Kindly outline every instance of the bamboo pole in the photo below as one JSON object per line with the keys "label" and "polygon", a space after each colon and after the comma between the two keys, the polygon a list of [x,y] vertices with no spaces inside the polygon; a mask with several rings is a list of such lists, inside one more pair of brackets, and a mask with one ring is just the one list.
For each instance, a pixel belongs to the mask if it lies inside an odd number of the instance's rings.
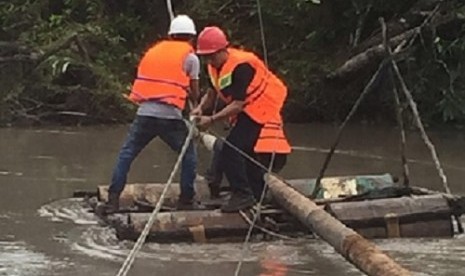
{"label": "bamboo pole", "polygon": [[337,132],[336,137],[331,146],[329,153],[327,154],[323,164],[319,172],[313,192],[312,198],[315,198],[320,188],[321,180],[324,176],[325,171],[328,167],[334,153],[342,137],[342,134],[346,125],[355,113],[363,100],[369,92],[373,90],[378,83],[380,78],[384,73],[387,64],[386,60],[383,60],[378,67],[377,71],[375,73],[365,87],[357,100],[343,122],[339,127]]}
{"label": "bamboo pole", "polygon": [[389,73],[393,91],[396,109],[396,118],[398,123],[400,134],[400,145],[401,161],[403,172],[403,185],[408,188],[409,185],[409,170],[408,163],[406,155],[406,133],[402,115],[403,111],[401,104],[400,99],[393,76],[392,70],[390,70]]}
{"label": "bamboo pole", "polygon": [[[451,193],[450,189],[448,185],[447,177],[444,172],[436,150],[434,145],[428,136],[424,127],[415,101],[402,76],[395,60],[392,58],[394,54],[390,47],[384,42],[386,54],[390,60],[391,65],[396,77],[400,83],[400,87],[404,94],[414,116],[414,121],[420,131],[421,136],[430,151],[433,160],[444,187],[445,192],[449,194]],[[379,20],[382,26],[382,31],[385,42],[387,34],[386,36],[387,29],[383,18],[380,18]],[[439,9],[439,3],[435,10],[435,11]]]}
{"label": "bamboo pole", "polygon": [[274,175],[268,174],[265,177],[267,184],[275,199],[279,204],[294,216],[301,222],[328,243],[340,254],[359,269],[368,275],[381,276],[399,276],[412,275],[409,271],[402,267],[376,247],[376,245],[368,241],[351,229],[347,227],[338,220],[325,211],[308,198],[299,193]]}

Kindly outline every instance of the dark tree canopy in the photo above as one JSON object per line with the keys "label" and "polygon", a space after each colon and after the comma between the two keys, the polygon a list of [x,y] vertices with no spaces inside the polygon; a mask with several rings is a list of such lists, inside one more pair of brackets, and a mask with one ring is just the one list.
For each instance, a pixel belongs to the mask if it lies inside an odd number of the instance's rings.
{"label": "dark tree canopy", "polygon": [[[385,18],[393,47],[405,40],[413,29],[422,25],[421,33],[407,50],[398,57],[398,62],[419,106],[423,118],[430,123],[464,123],[465,117],[465,4],[458,0],[400,0],[392,1],[370,0],[292,0],[286,1],[269,0],[261,2],[269,65],[289,85],[289,98],[285,108],[286,121],[302,122],[315,121],[336,121],[344,118],[382,59],[376,47],[382,42],[378,17]],[[2,24],[0,31],[0,125],[50,122],[64,124],[125,122],[131,118],[135,109],[121,94],[128,93],[140,55],[157,40],[165,36],[169,23],[169,15],[164,1],[132,0],[123,1],[57,0],[34,1],[30,0],[13,0],[0,2],[0,20]],[[242,46],[263,55],[256,0],[220,1],[216,0],[182,1],[173,1],[175,12],[188,14],[195,20],[199,32],[204,26],[215,24],[226,30],[233,44]],[[360,107],[357,117],[363,119],[391,121],[395,118],[390,81],[386,77]],[[427,24],[422,24],[436,7],[439,11]]]}

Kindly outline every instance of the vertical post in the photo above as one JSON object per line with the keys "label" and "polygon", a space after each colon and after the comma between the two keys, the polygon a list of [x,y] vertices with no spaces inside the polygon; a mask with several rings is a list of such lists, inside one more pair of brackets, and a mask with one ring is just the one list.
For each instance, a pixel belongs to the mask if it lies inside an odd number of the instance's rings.
{"label": "vertical post", "polygon": [[312,198],[315,198],[320,188],[321,181],[334,153],[336,148],[339,143],[342,136],[342,133],[346,125],[355,113],[362,101],[365,97],[373,88],[377,83],[380,76],[387,64],[387,63],[384,59],[379,66],[377,71],[372,77],[362,92],[352,108],[342,124],[339,126],[337,134],[335,140],[332,145],[329,152],[326,157],[322,167],[316,180],[314,189],[312,194]]}
{"label": "vertical post", "polygon": [[[437,170],[440,178],[441,178],[445,192],[449,194],[451,193],[450,189],[448,185],[447,178],[443,170],[442,166],[440,162],[435,148],[433,144],[426,133],[418,111],[417,106],[414,100],[412,95],[407,86],[394,59],[392,58],[393,54],[391,48],[387,44],[387,42],[385,42],[385,48],[389,61],[396,76],[399,81],[400,86],[406,97],[410,107],[414,116],[415,122],[420,131],[423,140],[430,151]],[[383,40],[387,41],[386,37],[386,26],[383,18],[379,19],[383,29]]]}
{"label": "vertical post", "polygon": [[406,155],[406,136],[402,113],[403,109],[400,102],[400,99],[393,76],[392,69],[389,69],[389,74],[392,85],[393,92],[394,96],[396,112],[396,116],[398,124],[400,131],[400,142],[401,160],[403,172],[403,185],[408,188],[409,185],[409,169],[407,160]]}
{"label": "vertical post", "polygon": [[[394,96],[396,112],[396,117],[400,131],[400,142],[401,160],[403,172],[403,185],[408,188],[409,184],[409,169],[407,160],[406,155],[406,138],[405,131],[402,114],[403,110],[400,102],[400,98],[397,89],[395,80],[393,76],[392,68],[389,68],[389,76]],[[383,19],[381,17],[380,21],[382,30],[383,44],[384,49],[386,53],[387,58],[389,59],[392,57],[389,53],[389,49],[387,35],[387,29]]]}

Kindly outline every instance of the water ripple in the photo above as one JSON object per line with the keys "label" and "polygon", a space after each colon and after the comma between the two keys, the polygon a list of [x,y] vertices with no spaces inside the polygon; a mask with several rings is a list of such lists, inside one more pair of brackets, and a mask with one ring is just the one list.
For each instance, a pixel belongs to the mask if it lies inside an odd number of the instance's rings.
{"label": "water ripple", "polygon": [[83,200],[79,198],[69,198],[55,201],[45,205],[39,208],[38,212],[40,216],[49,218],[51,221],[58,222],[69,221],[79,225],[91,225],[98,224],[98,221],[94,214],[90,212],[90,208],[88,208]]}
{"label": "water ripple", "polygon": [[[39,252],[35,252],[27,247],[25,243],[21,241],[9,242],[0,241],[0,275],[17,276],[47,275],[45,271],[52,271],[56,268],[65,266],[70,267],[71,263],[65,263],[58,261],[51,260],[45,255]],[[40,273],[44,271],[44,274]]]}

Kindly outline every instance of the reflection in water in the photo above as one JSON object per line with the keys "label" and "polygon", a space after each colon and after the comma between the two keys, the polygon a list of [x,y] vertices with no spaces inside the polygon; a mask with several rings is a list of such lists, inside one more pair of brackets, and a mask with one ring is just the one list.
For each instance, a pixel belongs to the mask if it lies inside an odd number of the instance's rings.
{"label": "reflection in water", "polygon": [[[31,275],[64,276],[115,275],[123,261],[133,246],[132,242],[116,240],[114,230],[100,224],[79,199],[68,199],[74,190],[93,190],[99,185],[108,183],[117,153],[127,130],[127,126],[78,128],[50,130],[0,129],[0,147],[2,151],[0,162],[0,182],[2,189],[0,196],[0,275]],[[239,260],[244,259],[241,275],[362,275],[359,271],[340,257],[330,246],[319,240],[299,240],[252,243],[243,259],[241,243],[208,244],[146,244],[138,255],[130,275],[200,275],[205,276],[232,275]],[[351,126],[346,129],[339,148],[328,169],[327,175],[344,175],[386,173],[401,175],[401,168],[398,154],[398,130],[384,127]],[[465,262],[465,235],[447,239],[407,239],[375,241],[383,249],[400,263],[420,275],[462,275]],[[316,176],[336,132],[336,127],[320,125],[291,125],[287,131],[292,144],[301,146],[303,150],[294,150],[282,174],[288,178],[306,178]],[[447,174],[452,192],[465,195],[465,186],[461,183],[465,176],[465,146],[463,134],[455,132],[430,132]],[[171,150],[159,141],[154,141],[136,160],[129,176],[129,182],[165,182],[176,158]],[[411,180],[415,185],[440,190],[441,185],[427,148],[416,133],[408,133],[407,155],[411,167]],[[199,147],[200,156],[199,173],[203,173],[211,156]]]}
{"label": "reflection in water", "polygon": [[275,259],[265,259],[260,261],[260,263],[264,271],[259,275],[262,276],[286,276],[288,271],[288,267],[283,263],[278,261]]}

